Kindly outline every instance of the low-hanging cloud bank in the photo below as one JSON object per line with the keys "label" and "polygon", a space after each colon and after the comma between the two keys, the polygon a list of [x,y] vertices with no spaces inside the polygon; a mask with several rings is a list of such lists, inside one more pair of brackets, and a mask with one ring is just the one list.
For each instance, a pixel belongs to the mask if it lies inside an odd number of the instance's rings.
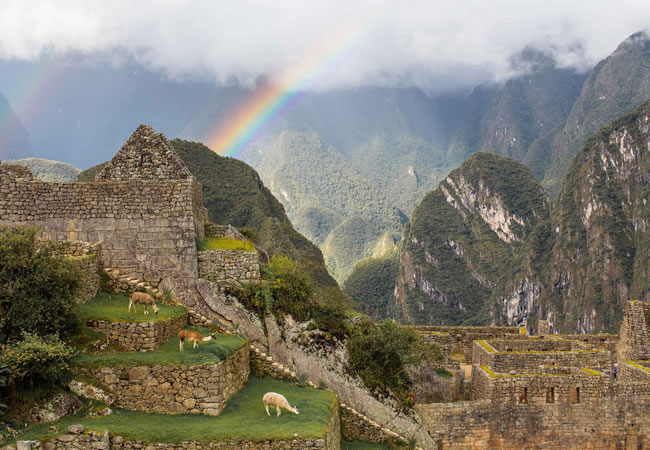
{"label": "low-hanging cloud bank", "polygon": [[322,89],[373,84],[400,86],[415,85],[430,90],[467,87],[481,82],[502,81],[515,74],[510,59],[525,47],[533,47],[550,53],[560,66],[585,70],[606,56],[628,35],[647,28],[650,23],[650,1],[636,1],[475,0],[439,1],[345,0],[312,1],[300,0],[266,1],[261,0],[215,1],[116,0],[112,1],[60,0],[44,1],[5,0],[0,3],[0,59],[36,60],[44,56],[85,55],[126,55],[146,67],[176,78],[212,79],[220,83],[237,82],[250,85],[262,76],[289,83],[308,78],[307,88]]}

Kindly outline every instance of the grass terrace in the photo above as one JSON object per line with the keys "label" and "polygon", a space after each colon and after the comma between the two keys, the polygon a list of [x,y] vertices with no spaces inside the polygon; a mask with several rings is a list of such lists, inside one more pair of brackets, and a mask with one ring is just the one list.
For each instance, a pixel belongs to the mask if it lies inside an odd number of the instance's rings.
{"label": "grass terrace", "polygon": [[178,317],[183,316],[186,312],[186,308],[179,305],[167,305],[156,303],[159,310],[158,314],[154,314],[150,306],[149,309],[149,314],[144,316],[144,305],[137,305],[137,313],[133,313],[133,308],[128,312],[129,300],[128,296],[121,294],[112,294],[100,292],[96,297],[85,303],[76,306],[78,314],[84,324],[89,320],[104,320],[118,322],[156,322]]}
{"label": "grass terrace", "polygon": [[[223,412],[217,417],[196,415],[171,415],[147,414],[118,409],[114,409],[113,415],[96,418],[84,418],[86,411],[58,422],[39,425],[22,433],[17,439],[24,440],[40,440],[58,435],[70,425],[80,423],[87,429],[100,433],[108,429],[112,435],[119,435],[127,439],[135,439],[149,442],[174,443],[190,440],[205,442],[230,439],[269,440],[290,439],[296,437],[313,439],[324,438],[328,431],[328,421],[333,409],[337,404],[336,395],[329,391],[306,388],[270,378],[260,378],[250,377],[246,386],[232,398]],[[272,416],[267,416],[262,401],[263,395],[270,391],[281,393],[291,404],[299,409],[300,415],[295,415],[283,410],[281,417],[276,417],[273,410]],[[60,432],[49,432],[48,428],[54,424]],[[343,447],[346,448],[386,448],[384,447],[358,447]]]}
{"label": "grass terrace", "polygon": [[[226,359],[246,343],[246,339],[236,336],[219,334],[217,338],[207,342],[200,342],[195,350],[192,342],[186,342],[182,354],[179,350],[179,341],[178,336],[171,337],[168,341],[152,352],[123,352],[99,355],[80,355],[77,360],[77,365],[87,367],[124,367],[166,365],[183,365],[187,366],[216,364]],[[205,337],[211,333],[207,328],[187,327],[185,328],[200,331]]]}
{"label": "grass terrace", "polygon": [[227,238],[216,238],[208,237],[201,240],[197,241],[197,247],[198,251],[221,250],[230,250],[241,251],[256,252],[256,250],[253,242]]}

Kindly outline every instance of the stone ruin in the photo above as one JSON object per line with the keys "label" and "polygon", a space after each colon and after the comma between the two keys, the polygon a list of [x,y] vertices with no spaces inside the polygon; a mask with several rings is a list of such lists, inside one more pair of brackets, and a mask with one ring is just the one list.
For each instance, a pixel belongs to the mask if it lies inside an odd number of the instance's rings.
{"label": "stone ruin", "polygon": [[[650,448],[650,304],[632,300],[627,306],[619,335],[555,335],[546,326],[544,336],[530,336],[505,327],[416,327],[421,334],[447,348],[446,354],[465,359],[465,364],[471,364],[471,378],[465,384],[464,400],[446,403],[419,403],[415,408],[439,448],[604,448]],[[448,358],[444,364],[453,371],[459,363]],[[469,341],[472,349],[471,358],[466,357]]]}
{"label": "stone ruin", "polygon": [[101,242],[102,265],[156,285],[165,278],[193,279],[198,277],[198,266],[196,240],[201,239],[207,214],[203,206],[201,186],[172,148],[163,134],[155,132],[150,126],[141,124],[111,161],[97,174],[95,182],[57,183],[36,180],[27,167],[0,164],[0,224],[38,226],[43,232],[43,238],[56,241]]}

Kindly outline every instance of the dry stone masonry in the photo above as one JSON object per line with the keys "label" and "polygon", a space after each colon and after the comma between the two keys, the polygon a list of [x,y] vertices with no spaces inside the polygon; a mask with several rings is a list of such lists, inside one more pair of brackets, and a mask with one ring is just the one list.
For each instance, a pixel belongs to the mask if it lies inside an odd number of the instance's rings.
{"label": "dry stone masonry", "polygon": [[116,368],[104,367],[100,369],[90,368],[81,368],[81,373],[104,384],[116,398],[115,406],[147,413],[174,414],[199,414],[216,416],[221,413],[230,399],[243,388],[247,381],[250,372],[248,346],[243,346],[227,359],[216,364],[188,366],[140,366],[128,368]]}
{"label": "dry stone masonry", "polygon": [[261,279],[258,254],[253,252],[230,250],[211,250],[198,252],[199,272],[199,277],[215,282],[230,282],[234,281],[245,282],[256,282]]}
{"label": "dry stone masonry", "polygon": [[141,125],[114,158],[97,176],[98,181],[89,183],[54,183],[37,181],[26,172],[26,167],[0,166],[0,224],[39,226],[43,231],[43,238],[58,241],[102,242],[102,261],[105,267],[116,268],[156,284],[166,277],[196,278],[198,271],[196,240],[203,237],[203,223],[206,217],[202,202],[201,187],[171,148],[162,134],[155,133],[151,127]]}
{"label": "dry stone masonry", "polygon": [[119,343],[122,346],[132,351],[153,351],[184,327],[188,319],[187,313],[180,316],[155,322],[123,322],[103,320],[88,320],[87,325],[91,330],[105,334],[107,338]]}

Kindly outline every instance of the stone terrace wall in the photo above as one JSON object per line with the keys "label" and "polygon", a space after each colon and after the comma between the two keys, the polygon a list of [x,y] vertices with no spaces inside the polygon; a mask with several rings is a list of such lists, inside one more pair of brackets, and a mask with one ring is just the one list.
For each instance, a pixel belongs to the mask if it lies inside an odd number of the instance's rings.
{"label": "stone terrace wall", "polygon": [[[153,351],[184,327],[188,319],[188,314],[156,322],[121,322],[101,320],[88,320],[87,325],[91,330],[105,334],[110,339],[119,343],[124,347],[133,351]],[[143,305],[139,305],[140,310],[143,311]]]}
{"label": "stone terrace wall", "polygon": [[[518,404],[523,403],[542,405],[551,404],[598,403],[609,389],[609,377],[598,372],[577,371],[573,373],[555,374],[548,373],[528,375],[509,375],[497,374],[478,366],[474,366],[472,382],[472,400],[489,399],[493,404],[502,403]],[[523,394],[524,387],[526,389],[525,400]],[[579,387],[579,393],[574,389]]]}
{"label": "stone terrace wall", "polygon": [[619,363],[618,372],[618,381],[623,382],[633,381],[650,383],[650,361],[627,361]]}
{"label": "stone terrace wall", "polygon": [[474,350],[472,360],[474,364],[485,365],[498,373],[506,373],[513,370],[519,373],[536,372],[540,365],[547,366],[555,365],[561,367],[583,367],[606,371],[611,370],[612,363],[611,352],[604,350],[555,351],[517,351],[507,352],[492,351],[491,341],[476,341],[474,345]]}
{"label": "stone terrace wall", "polygon": [[133,273],[150,282],[157,283],[164,277],[193,278],[198,275],[196,243],[197,231],[201,227],[195,223],[195,207],[192,193],[195,180],[171,181],[131,181],[116,183],[52,183],[37,181],[10,181],[0,180],[0,224],[21,224],[39,226],[44,232],[42,238],[59,241],[78,241],[101,242],[104,267],[118,268],[125,273]]}
{"label": "stone terrace wall", "polygon": [[250,374],[248,345],[244,345],[226,360],[213,365],[179,366],[141,366],[129,368],[80,368],[82,374],[96,379],[105,385],[116,397],[116,406],[147,413],[176,414],[200,414],[216,416],[221,413],[230,399],[245,386]]}
{"label": "stone terrace wall", "polygon": [[572,341],[561,341],[545,339],[529,339],[525,340],[514,341],[506,340],[488,340],[489,344],[496,350],[500,352],[504,352],[513,351],[517,352],[526,351],[569,351],[578,349],[586,349],[582,345]]}
{"label": "stone terrace wall", "polygon": [[616,448],[650,448],[650,416],[647,412],[650,408],[650,395],[638,396],[636,401],[632,402],[624,394],[616,397],[601,400],[600,404],[566,404],[558,403],[545,405],[500,403],[495,405],[490,400],[416,405],[415,408],[432,437],[441,449],[452,448],[514,448],[529,449],[552,448],[587,449]]}
{"label": "stone terrace wall", "polygon": [[216,282],[228,281],[255,282],[261,280],[258,254],[254,252],[227,250],[211,250],[198,252],[199,277]]}
{"label": "stone terrace wall", "polygon": [[650,360],[650,303],[635,301],[629,301],[626,306],[622,325],[621,325],[617,350],[617,356],[619,361],[634,360]]}

